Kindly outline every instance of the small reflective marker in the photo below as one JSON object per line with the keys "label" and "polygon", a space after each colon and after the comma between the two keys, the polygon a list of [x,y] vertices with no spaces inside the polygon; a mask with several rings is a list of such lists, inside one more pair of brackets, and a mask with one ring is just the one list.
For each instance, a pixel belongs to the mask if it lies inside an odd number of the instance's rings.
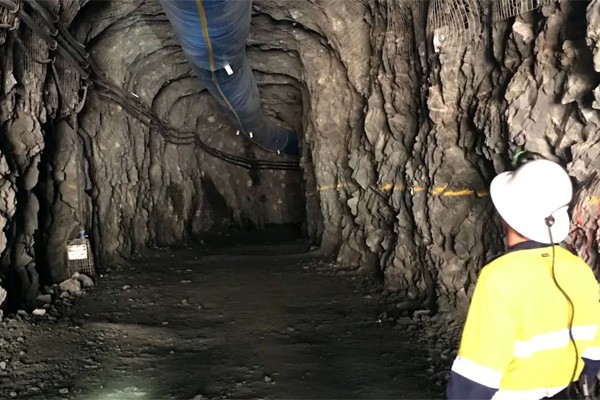
{"label": "small reflective marker", "polygon": [[277,150],[277,154],[280,155],[281,155],[281,151],[279,150]]}
{"label": "small reflective marker", "polygon": [[238,129],[236,132],[237,137],[238,136],[240,135],[240,131]]}
{"label": "small reflective marker", "polygon": [[230,65],[228,64],[226,64],[225,67],[224,67],[228,75],[233,75],[233,71]]}
{"label": "small reflective marker", "polygon": [[132,92],[130,92],[130,94],[139,99],[140,97],[136,94]]}
{"label": "small reflective marker", "polygon": [[252,138],[253,138],[253,132],[249,132],[249,137]]}

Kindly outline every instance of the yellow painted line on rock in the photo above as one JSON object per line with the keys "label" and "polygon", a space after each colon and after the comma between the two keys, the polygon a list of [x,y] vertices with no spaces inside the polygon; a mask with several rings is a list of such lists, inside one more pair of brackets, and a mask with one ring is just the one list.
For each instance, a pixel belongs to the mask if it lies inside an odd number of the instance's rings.
{"label": "yellow painted line on rock", "polygon": [[447,189],[449,185],[450,184],[446,184],[444,185],[435,187],[431,189],[430,193],[435,196],[438,196],[442,194],[447,193]]}
{"label": "yellow painted line on rock", "polygon": [[379,187],[380,190],[383,191],[404,190],[404,186],[402,185],[398,185],[391,183],[389,183]]}
{"label": "yellow painted line on rock", "polygon": [[334,185],[322,186],[317,189],[320,191],[330,191],[336,189],[341,189],[346,187],[349,185],[341,184],[336,184],[338,185]]}
{"label": "yellow painted line on rock", "polygon": [[[416,186],[411,188],[413,193],[428,192],[434,196],[449,197],[462,197],[475,195],[478,197],[485,197],[490,195],[486,190],[463,189],[453,190],[448,190],[449,184],[444,184],[446,185],[437,186],[431,189],[427,189],[426,187]],[[407,188],[402,184],[387,183],[378,187],[379,190],[384,192],[395,191],[403,191]],[[317,189],[322,192],[346,188],[350,186],[349,184],[343,184],[341,183],[336,185],[331,185],[321,186]]]}
{"label": "yellow painted line on rock", "polygon": [[450,191],[446,191],[440,194],[442,196],[455,197],[468,196],[475,195],[478,197],[485,197],[489,196],[489,192],[470,189],[464,189],[462,190]]}
{"label": "yellow painted line on rock", "polygon": [[590,196],[584,203],[585,206],[595,206],[600,205],[600,196]]}
{"label": "yellow painted line on rock", "polygon": [[[444,184],[428,190],[426,187],[416,186],[411,188],[411,193],[416,193],[427,192],[436,197],[461,197],[472,196],[474,195],[481,198],[490,196],[488,190],[464,189],[448,190],[449,184]],[[402,184],[387,183],[378,187],[379,190],[384,192],[395,191],[405,191],[406,187]],[[318,188],[318,191],[323,192],[350,187],[352,185],[341,183],[340,184],[334,185],[322,186]],[[584,206],[600,206],[600,196],[589,196],[583,203]]]}

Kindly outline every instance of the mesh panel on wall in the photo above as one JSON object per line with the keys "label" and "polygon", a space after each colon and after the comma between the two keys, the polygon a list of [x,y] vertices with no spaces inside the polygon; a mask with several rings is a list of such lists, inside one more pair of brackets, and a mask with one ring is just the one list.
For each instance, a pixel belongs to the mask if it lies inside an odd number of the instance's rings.
{"label": "mesh panel on wall", "polygon": [[[56,113],[59,109],[60,99],[57,86],[53,78],[49,78],[45,86],[44,95],[44,102],[49,112],[49,118],[53,119],[56,118]],[[49,75],[53,72],[50,70],[51,66],[48,66],[47,74]]]}
{"label": "mesh panel on wall", "polygon": [[55,65],[58,77],[58,82],[60,93],[62,96],[61,112],[64,115],[71,113],[78,105],[79,100],[78,97],[78,92],[81,85],[80,82],[80,75],[70,67],[69,62],[61,57],[56,59]]}
{"label": "mesh panel on wall", "polygon": [[412,56],[414,45],[414,28],[411,7],[411,3],[404,1],[391,1],[387,3],[387,18],[386,41],[386,49],[388,56],[395,55],[403,55]]}
{"label": "mesh panel on wall", "polygon": [[443,37],[439,38],[446,44],[456,45],[471,41],[480,36],[482,31],[481,14],[479,8],[478,0],[432,0],[430,3],[427,20],[427,31],[428,37],[433,37],[437,29],[444,30]]}
{"label": "mesh panel on wall", "polygon": [[536,9],[548,4],[555,2],[557,0],[494,0],[492,3],[492,19],[495,21],[500,21],[508,19],[517,15],[525,13]]}
{"label": "mesh panel on wall", "polygon": [[5,56],[3,53],[1,58],[0,56],[0,67],[1,75],[3,79],[0,83],[3,87],[3,95],[7,95],[12,89],[16,83],[16,81],[13,75],[14,71],[14,61],[12,56],[10,55]]}
{"label": "mesh panel on wall", "polygon": [[[47,60],[49,55],[49,48],[47,43],[38,35],[29,29],[21,29],[21,38],[26,49],[24,54],[21,56],[24,60],[25,71],[31,71],[35,73],[35,78],[40,80],[42,83],[46,70],[46,66],[39,64],[36,60]],[[38,26],[43,26],[40,16],[34,15],[32,18]]]}
{"label": "mesh panel on wall", "polygon": [[[17,78],[23,85],[25,89],[29,94],[30,101],[37,103],[41,103],[43,98],[43,92],[46,75],[46,65],[41,64],[37,61],[43,60],[47,60],[49,55],[49,48],[45,41],[30,29],[26,28],[22,24],[18,34],[24,47],[23,51],[19,51],[18,56],[15,57],[16,71],[23,75]],[[38,16],[32,18],[36,23],[40,24]]]}
{"label": "mesh panel on wall", "polygon": [[315,4],[319,5],[322,10],[326,10],[332,14],[335,17],[346,21],[350,16],[350,22],[361,20],[365,15],[367,8],[368,0],[312,0]]}

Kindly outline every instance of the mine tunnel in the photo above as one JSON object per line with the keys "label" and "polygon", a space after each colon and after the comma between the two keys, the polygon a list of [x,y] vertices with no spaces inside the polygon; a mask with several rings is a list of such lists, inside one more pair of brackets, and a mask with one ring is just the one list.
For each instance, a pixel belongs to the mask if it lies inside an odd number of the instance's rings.
{"label": "mine tunnel", "polygon": [[496,175],[510,169],[512,155],[526,149],[563,165],[575,188],[569,213],[572,228],[563,246],[582,257],[597,275],[600,145],[600,1],[558,0],[0,0],[0,398],[45,399],[379,398],[443,398],[471,298],[483,265],[505,249],[502,223],[490,199],[489,185]]}

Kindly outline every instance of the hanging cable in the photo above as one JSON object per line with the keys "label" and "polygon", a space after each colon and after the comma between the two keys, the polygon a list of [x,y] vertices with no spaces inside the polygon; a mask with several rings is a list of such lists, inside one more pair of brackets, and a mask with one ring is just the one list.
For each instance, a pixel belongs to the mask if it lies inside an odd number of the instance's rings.
{"label": "hanging cable", "polygon": [[18,13],[19,9],[20,9],[20,5],[11,1],[7,0],[0,0],[0,6],[6,9],[9,13],[14,14]]}
{"label": "hanging cable", "polygon": [[559,283],[556,277],[555,266],[556,255],[555,246],[551,229],[555,222],[554,217],[550,216],[545,219],[545,220],[550,240],[552,251],[552,257],[551,268],[552,278],[555,285],[568,302],[570,309],[570,313],[568,329],[568,333],[571,344],[572,343],[575,353],[575,364],[569,381],[566,390],[567,398],[571,399],[570,390],[575,379],[579,363],[579,352],[573,333],[573,327],[575,315],[575,307],[571,298]]}
{"label": "hanging cable", "polygon": [[51,50],[56,50],[58,45],[57,41],[47,32],[37,24],[31,16],[21,7],[20,7],[18,11],[18,15],[21,20],[35,33],[43,39],[49,46]]}

